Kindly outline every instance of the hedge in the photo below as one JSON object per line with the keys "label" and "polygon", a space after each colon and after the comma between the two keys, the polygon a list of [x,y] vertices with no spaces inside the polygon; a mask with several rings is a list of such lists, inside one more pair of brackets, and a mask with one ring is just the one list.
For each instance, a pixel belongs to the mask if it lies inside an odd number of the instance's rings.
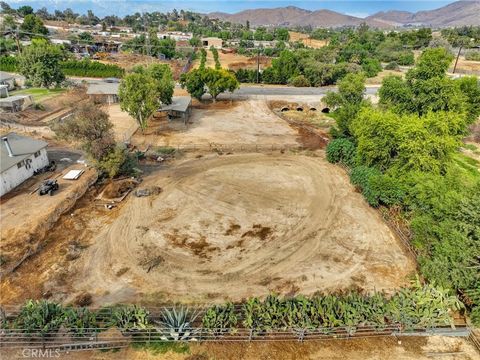
{"label": "hedge", "polygon": [[110,64],[105,64],[95,61],[87,60],[89,59],[80,61],[76,60],[71,60],[65,61],[61,63],[61,68],[65,75],[72,76],[100,77],[102,78],[113,77],[122,78],[126,70],[116,65]]}
{"label": "hedge", "polygon": [[[102,78],[115,77],[119,78],[123,77],[125,70],[117,65],[109,64],[104,64],[99,62],[86,59],[81,61],[75,60],[69,60],[61,63],[61,68],[64,74],[70,76],[75,76],[98,77]],[[16,57],[10,56],[2,56],[0,59],[0,67],[2,71],[13,72],[18,71],[17,64],[18,66],[18,61]]]}
{"label": "hedge", "polygon": [[1,56],[0,59],[0,67],[1,71],[12,72],[18,71],[17,70],[18,61],[16,57],[10,56]]}

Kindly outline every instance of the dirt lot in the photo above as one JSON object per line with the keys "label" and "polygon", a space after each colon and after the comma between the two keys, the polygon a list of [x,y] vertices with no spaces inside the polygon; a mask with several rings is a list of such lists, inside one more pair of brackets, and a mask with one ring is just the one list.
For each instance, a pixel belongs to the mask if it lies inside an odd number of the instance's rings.
{"label": "dirt lot", "polygon": [[[230,69],[235,71],[241,68],[246,69],[257,69],[257,57],[249,57],[244,55],[240,55],[235,53],[224,53],[221,51],[219,51],[219,60],[223,68]],[[268,57],[262,56],[259,59],[260,65],[260,69],[263,69],[271,65],[272,59]],[[211,51],[207,49],[207,58],[206,67],[215,67],[215,63]],[[193,68],[198,68],[200,61],[198,58],[193,64]]]}
{"label": "dirt lot", "polygon": [[320,48],[325,46],[329,43],[328,42],[327,40],[322,40],[310,39],[308,34],[298,33],[300,32],[294,32],[290,31],[289,33],[291,42],[300,41],[306,46],[308,47],[315,48]]}
{"label": "dirt lot", "polygon": [[320,158],[292,155],[251,155],[212,156],[185,161],[172,168],[158,171],[146,178],[142,186],[158,186],[163,189],[162,194],[146,198],[129,197],[110,226],[104,227],[69,271],[74,274],[72,294],[85,291],[92,294],[96,303],[139,300],[157,302],[172,300],[206,302],[227,299],[237,300],[254,295],[265,295],[272,291],[287,294],[335,290],[356,286],[369,290],[390,289],[406,284],[406,277],[414,271],[414,265],[377,213],[366,205],[360,194],[354,192],[343,171]]}
{"label": "dirt lot", "polygon": [[129,140],[131,137],[139,127],[138,123],[127,113],[121,110],[119,104],[112,104],[105,107],[105,110],[108,112],[110,120],[114,126],[113,129],[115,136],[116,141],[123,142]]}
{"label": "dirt lot", "polygon": [[457,71],[458,69],[460,73],[464,72],[471,75],[475,75],[479,76],[480,74],[480,61],[473,61],[465,60],[464,56],[460,56],[457,66]]}
{"label": "dirt lot", "polygon": [[135,66],[140,65],[147,66],[153,63],[161,63],[168,64],[171,68],[175,79],[179,78],[182,68],[186,64],[186,60],[172,60],[170,61],[157,59],[151,56],[124,52],[113,54],[109,54],[108,58],[98,61],[107,64],[114,64],[119,66],[127,70],[131,70]]}
{"label": "dirt lot", "polygon": [[[33,177],[0,199],[1,223],[1,243],[0,247],[3,260],[2,271],[8,271],[30,250],[35,252],[41,244],[44,238],[63,212],[75,204],[76,199],[84,194],[88,186],[96,180],[97,176],[96,171],[88,168],[78,181],[62,180],[61,175],[72,169],[82,169],[84,165],[71,165],[64,170]],[[58,180],[60,188],[53,196],[39,196],[36,190],[46,177]]]}
{"label": "dirt lot", "polygon": [[[118,351],[100,352],[74,352],[67,354],[62,354],[58,359],[75,360],[114,360],[118,359],[135,360],[264,360],[272,359],[279,360],[342,360],[346,359],[357,360],[429,360],[433,359],[456,360],[471,360],[478,359],[478,354],[472,345],[464,339],[438,336],[426,338],[418,337],[389,337],[347,340],[334,340],[311,342],[241,343],[215,344],[211,343],[195,344],[190,344],[189,349],[178,346],[179,351],[175,352],[171,350],[154,352],[148,350],[127,348]],[[22,358],[21,351],[9,351],[3,350],[0,354],[4,354],[6,359]]]}
{"label": "dirt lot", "polygon": [[271,112],[265,101],[257,100],[235,101],[231,102],[226,100],[213,103],[200,104],[196,102],[186,128],[181,120],[175,120],[168,124],[165,119],[150,122],[150,127],[144,135],[138,131],[132,139],[132,143],[142,147],[148,144],[155,146],[167,145],[171,146],[186,145],[233,144],[260,144],[293,146],[298,145],[296,131],[289,127],[287,123]]}

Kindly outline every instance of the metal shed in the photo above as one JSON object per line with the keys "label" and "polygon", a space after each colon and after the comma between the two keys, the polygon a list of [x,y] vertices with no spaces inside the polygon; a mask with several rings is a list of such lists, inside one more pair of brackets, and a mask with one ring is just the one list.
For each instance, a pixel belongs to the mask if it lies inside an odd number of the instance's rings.
{"label": "metal shed", "polygon": [[186,126],[186,124],[188,119],[191,113],[191,106],[192,100],[190,96],[178,96],[172,98],[172,103],[168,105],[163,106],[162,108],[158,109],[158,112],[167,112],[168,116],[168,120],[170,121],[176,118],[182,118]]}

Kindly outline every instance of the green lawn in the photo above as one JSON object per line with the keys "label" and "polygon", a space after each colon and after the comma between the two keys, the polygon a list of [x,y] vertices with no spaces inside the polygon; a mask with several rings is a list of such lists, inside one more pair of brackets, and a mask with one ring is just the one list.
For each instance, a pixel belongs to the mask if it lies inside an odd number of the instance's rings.
{"label": "green lawn", "polygon": [[58,95],[66,91],[68,89],[60,88],[47,89],[45,88],[27,88],[29,89],[24,89],[10,92],[10,96],[19,95],[32,95],[34,99],[34,101],[38,103],[47,99]]}

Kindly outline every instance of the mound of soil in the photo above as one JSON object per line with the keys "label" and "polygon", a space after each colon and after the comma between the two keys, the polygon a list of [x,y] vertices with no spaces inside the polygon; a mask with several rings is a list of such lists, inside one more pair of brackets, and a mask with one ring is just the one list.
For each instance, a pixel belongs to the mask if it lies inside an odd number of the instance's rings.
{"label": "mound of soil", "polygon": [[105,188],[102,195],[103,198],[111,199],[115,199],[121,197],[137,186],[137,182],[131,179],[127,179],[123,180],[115,181],[109,183]]}

